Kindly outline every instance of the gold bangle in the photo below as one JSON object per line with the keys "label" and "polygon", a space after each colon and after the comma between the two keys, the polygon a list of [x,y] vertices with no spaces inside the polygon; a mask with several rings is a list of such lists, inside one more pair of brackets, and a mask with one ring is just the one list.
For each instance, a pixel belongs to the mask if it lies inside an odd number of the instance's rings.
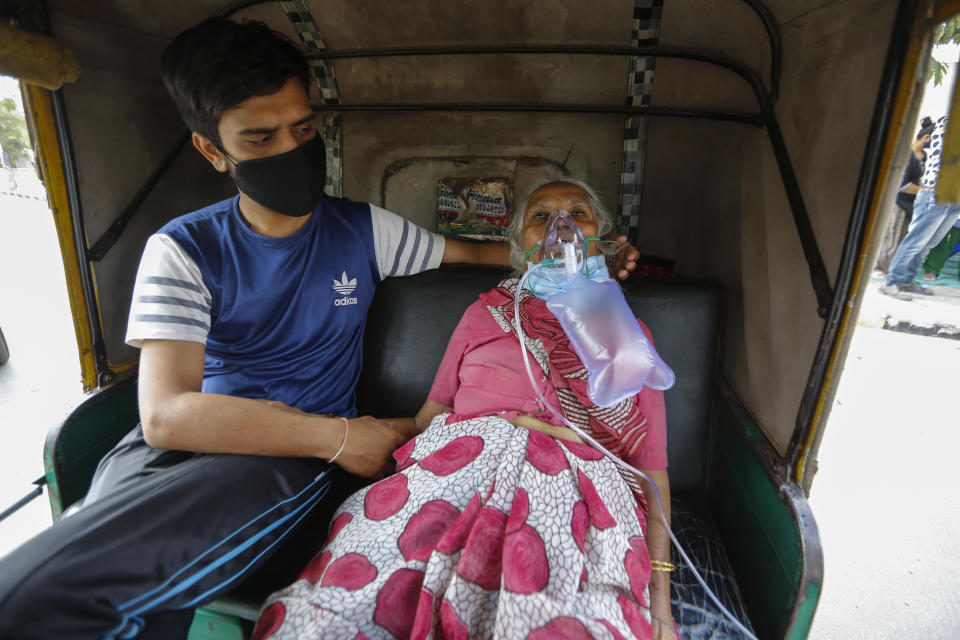
{"label": "gold bangle", "polygon": [[651,571],[669,572],[673,572],[676,568],[675,564],[668,561],[651,560]]}

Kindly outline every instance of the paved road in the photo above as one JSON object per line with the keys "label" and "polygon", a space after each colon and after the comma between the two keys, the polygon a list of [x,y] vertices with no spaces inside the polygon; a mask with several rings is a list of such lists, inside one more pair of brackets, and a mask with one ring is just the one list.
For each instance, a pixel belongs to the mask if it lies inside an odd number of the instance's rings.
{"label": "paved road", "polygon": [[[960,443],[960,404],[960,340],[897,333],[874,326],[857,327],[819,455],[820,470],[811,488],[811,505],[819,525],[825,558],[824,588],[810,638],[814,640],[876,640],[914,638],[949,640],[960,638],[960,554],[956,544],[960,529],[960,498],[955,471]],[[927,299],[921,309],[906,309],[907,304],[881,295],[872,286],[863,305],[871,317],[888,313],[949,320],[957,318],[956,299],[941,303],[939,308]]]}
{"label": "paved road", "polygon": [[[30,482],[43,474],[42,449],[48,427],[63,418],[82,393],[77,349],[53,221],[45,201],[0,193],[0,322],[11,352],[10,360],[0,368],[0,509],[5,508],[30,490]],[[45,495],[0,524],[0,556],[51,522]],[[6,176],[0,174],[0,190],[7,187]],[[19,181],[21,189],[26,185],[22,175]]]}
{"label": "paved road", "polygon": [[874,276],[868,284],[868,289],[861,307],[858,322],[861,326],[891,328],[896,330],[931,335],[949,336],[954,339],[960,339],[960,287],[954,279],[951,286],[933,285],[923,283],[934,296],[914,295],[911,301],[903,301],[879,293],[879,288],[884,282],[882,278]]}

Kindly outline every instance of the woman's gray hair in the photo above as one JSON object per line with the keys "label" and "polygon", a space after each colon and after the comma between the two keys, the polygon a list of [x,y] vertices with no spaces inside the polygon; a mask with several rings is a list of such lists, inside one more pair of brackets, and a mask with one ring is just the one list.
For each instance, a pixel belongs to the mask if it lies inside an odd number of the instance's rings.
{"label": "woman's gray hair", "polygon": [[[587,201],[595,216],[597,223],[598,231],[597,235],[602,238],[614,229],[613,215],[602,203],[598,194],[585,180],[575,177],[566,177],[558,179],[541,179],[532,184],[521,197],[514,208],[506,232],[506,236],[510,244],[510,261],[512,266],[519,271],[523,271],[525,267],[523,260],[525,253],[522,235],[525,213],[532,195],[538,190],[546,186],[556,184],[566,184],[577,187],[586,195]],[[619,249],[617,242],[602,241],[597,244],[603,254],[610,255],[616,253]]]}

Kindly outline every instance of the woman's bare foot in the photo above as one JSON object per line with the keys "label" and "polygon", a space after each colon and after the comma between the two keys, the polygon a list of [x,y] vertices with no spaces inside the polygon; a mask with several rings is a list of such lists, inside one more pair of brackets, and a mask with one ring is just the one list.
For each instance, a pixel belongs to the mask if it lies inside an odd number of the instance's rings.
{"label": "woman's bare foot", "polygon": [[926,273],[923,275],[923,279],[927,281],[933,281],[937,279],[937,274],[930,273]]}

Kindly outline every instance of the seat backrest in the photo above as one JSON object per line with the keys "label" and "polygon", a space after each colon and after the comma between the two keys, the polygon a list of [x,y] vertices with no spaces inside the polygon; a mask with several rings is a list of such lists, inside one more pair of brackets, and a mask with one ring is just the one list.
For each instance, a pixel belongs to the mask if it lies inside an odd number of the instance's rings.
{"label": "seat backrest", "polygon": [[[504,273],[501,269],[481,267],[447,267],[410,277],[388,279],[379,286],[368,316],[364,347],[364,362],[357,390],[358,409],[363,414],[385,417],[414,416],[425,400],[448,341],[464,310],[477,299],[478,294],[495,286]],[[634,280],[625,285],[625,295],[635,314],[649,326],[660,355],[676,371],[677,383],[666,395],[671,486],[675,493],[700,493],[704,489],[713,386],[716,371],[720,320],[720,289],[713,285],[687,282]]]}

